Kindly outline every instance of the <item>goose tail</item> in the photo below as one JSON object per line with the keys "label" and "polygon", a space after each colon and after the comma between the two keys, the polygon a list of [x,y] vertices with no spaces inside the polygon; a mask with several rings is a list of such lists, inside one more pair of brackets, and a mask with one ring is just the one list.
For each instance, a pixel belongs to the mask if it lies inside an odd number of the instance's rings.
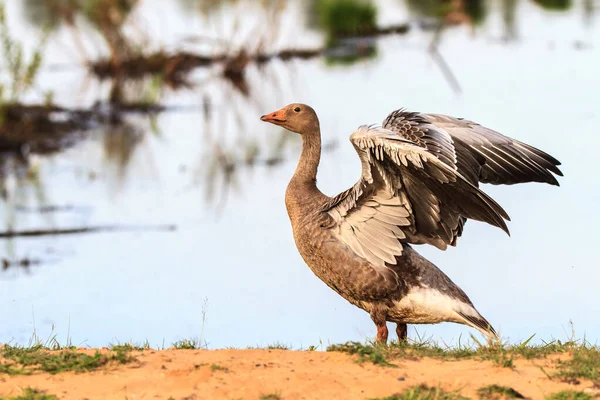
{"label": "goose tail", "polygon": [[464,324],[472,327],[476,329],[483,334],[489,339],[499,339],[499,337],[492,325],[473,307],[472,309],[474,312],[469,314],[459,311],[457,313],[463,321],[461,322]]}

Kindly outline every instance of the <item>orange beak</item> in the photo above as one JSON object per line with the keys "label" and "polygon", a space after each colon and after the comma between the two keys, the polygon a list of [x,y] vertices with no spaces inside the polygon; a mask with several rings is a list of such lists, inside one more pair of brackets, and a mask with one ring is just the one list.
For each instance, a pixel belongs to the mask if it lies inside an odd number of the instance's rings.
{"label": "orange beak", "polygon": [[261,121],[272,123],[276,125],[280,125],[286,122],[285,111],[286,110],[281,109],[279,110],[266,115],[261,116]]}

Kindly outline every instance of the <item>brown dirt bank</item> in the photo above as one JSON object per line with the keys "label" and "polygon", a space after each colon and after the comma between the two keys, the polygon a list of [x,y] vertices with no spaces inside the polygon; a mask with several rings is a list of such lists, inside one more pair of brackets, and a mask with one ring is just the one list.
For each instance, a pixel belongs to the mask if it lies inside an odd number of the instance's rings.
{"label": "brown dirt bank", "polygon": [[[459,391],[463,396],[478,399],[477,388],[493,384],[511,387],[528,398],[541,399],[552,393],[568,389],[588,392],[593,395],[597,392],[592,382],[584,380],[574,384],[550,377],[559,360],[569,359],[567,354],[532,360],[515,359],[513,368],[504,368],[490,361],[466,360],[454,361],[426,358],[406,358],[391,360],[397,368],[356,362],[357,358],[344,353],[278,350],[184,350],[170,349],[137,351],[130,353],[136,360],[126,364],[112,364],[90,372],[67,372],[55,374],[36,372],[31,375],[12,375],[0,373],[0,396],[17,397],[29,386],[64,399],[257,399],[270,394],[277,394],[282,399],[364,399],[390,396],[410,387],[424,383],[450,391]],[[84,351],[93,355],[94,349]]]}

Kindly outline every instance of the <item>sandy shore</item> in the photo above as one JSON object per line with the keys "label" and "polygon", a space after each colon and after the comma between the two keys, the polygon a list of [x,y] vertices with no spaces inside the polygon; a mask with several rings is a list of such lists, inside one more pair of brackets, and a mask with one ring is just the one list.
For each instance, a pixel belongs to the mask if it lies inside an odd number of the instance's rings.
{"label": "sandy shore", "polygon": [[[25,388],[30,387],[66,399],[259,399],[263,398],[300,399],[362,399],[386,397],[423,383],[450,391],[459,391],[461,395],[478,399],[477,389],[494,384],[512,388],[527,398],[540,399],[559,391],[569,389],[594,393],[593,382],[568,383],[549,377],[560,359],[569,355],[553,356],[535,360],[515,359],[513,368],[501,367],[490,361],[468,360],[453,361],[428,358],[401,359],[391,360],[396,367],[384,367],[367,362],[358,363],[356,357],[344,353],[274,350],[182,350],[171,349],[136,351],[131,353],[135,360],[126,364],[111,364],[94,371],[81,373],[67,372],[52,375],[40,372],[29,375],[0,374],[0,394],[10,397],[20,396]],[[94,349],[85,351],[92,355]]]}

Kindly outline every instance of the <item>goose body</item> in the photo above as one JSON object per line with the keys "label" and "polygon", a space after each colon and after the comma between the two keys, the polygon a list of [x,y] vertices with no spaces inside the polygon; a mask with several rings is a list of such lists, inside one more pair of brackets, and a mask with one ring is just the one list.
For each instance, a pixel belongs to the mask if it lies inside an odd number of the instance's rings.
{"label": "goose body", "polygon": [[410,244],[431,244],[443,250],[449,245],[455,245],[467,219],[480,220],[508,231],[505,221],[509,219],[505,211],[478,187],[479,183],[510,184],[535,181],[559,185],[552,173],[562,175],[557,167],[560,163],[546,153],[469,121],[442,115],[413,113],[397,110],[388,115],[381,126],[361,126],[349,137],[362,163],[362,176],[354,186],[334,197],[325,196],[316,186],[316,176],[321,153],[321,135],[318,117],[312,108],[303,104],[292,104],[260,118],[302,135],[303,146],[297,168],[286,190],[285,201],[296,245],[301,256],[317,277],[352,304],[368,312],[377,328],[377,340],[385,342],[388,336],[386,321],[395,322],[399,340],[406,339],[406,324],[459,323],[473,327],[489,337],[497,336],[494,329],[476,309],[467,295],[438,268],[415,251]]}

